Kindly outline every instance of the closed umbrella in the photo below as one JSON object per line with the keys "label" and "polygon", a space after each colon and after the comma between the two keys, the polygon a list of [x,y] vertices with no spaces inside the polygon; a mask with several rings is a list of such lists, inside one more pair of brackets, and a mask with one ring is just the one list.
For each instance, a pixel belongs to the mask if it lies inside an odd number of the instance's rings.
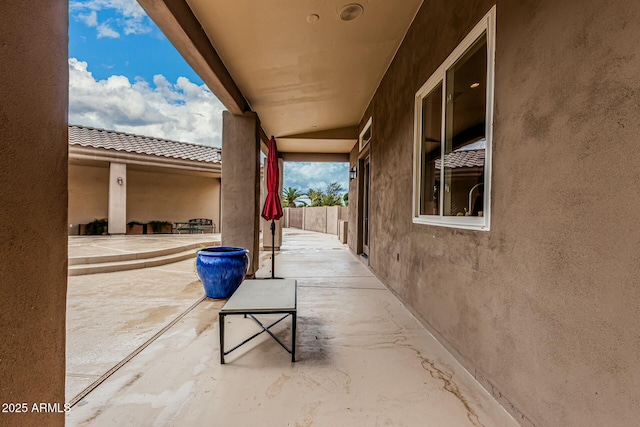
{"label": "closed umbrella", "polygon": [[266,220],[271,222],[272,244],[272,272],[271,279],[275,278],[274,272],[275,260],[275,221],[281,218],[283,214],[279,191],[279,170],[277,144],[274,137],[272,135],[268,145],[266,178],[267,188],[267,194],[261,216]]}

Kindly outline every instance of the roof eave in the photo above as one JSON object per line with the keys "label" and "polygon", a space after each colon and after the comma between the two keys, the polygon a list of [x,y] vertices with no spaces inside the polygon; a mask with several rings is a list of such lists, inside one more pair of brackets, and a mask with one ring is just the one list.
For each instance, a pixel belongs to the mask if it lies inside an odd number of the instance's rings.
{"label": "roof eave", "polygon": [[193,171],[213,173],[221,173],[221,163],[205,162],[193,160],[172,158],[159,156],[125,152],[100,148],[69,145],[69,159],[74,160],[88,160],[120,163],[144,166],[152,166]]}

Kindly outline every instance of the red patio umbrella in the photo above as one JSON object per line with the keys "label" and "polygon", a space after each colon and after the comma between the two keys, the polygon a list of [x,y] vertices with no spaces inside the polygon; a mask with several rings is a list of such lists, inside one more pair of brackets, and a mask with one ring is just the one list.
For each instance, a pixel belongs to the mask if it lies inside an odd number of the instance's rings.
{"label": "red patio umbrella", "polygon": [[266,178],[267,188],[267,194],[261,216],[266,220],[271,222],[272,244],[272,273],[271,278],[274,279],[275,253],[275,221],[282,217],[283,213],[279,191],[279,169],[277,145],[274,136],[271,136],[268,146]]}

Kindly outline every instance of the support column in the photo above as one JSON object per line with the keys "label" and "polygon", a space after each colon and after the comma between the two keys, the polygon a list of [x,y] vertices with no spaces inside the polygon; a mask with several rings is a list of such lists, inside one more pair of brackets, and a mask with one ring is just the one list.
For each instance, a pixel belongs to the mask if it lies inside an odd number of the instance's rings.
{"label": "support column", "polygon": [[68,171],[67,109],[68,105],[68,0],[28,1],[3,2],[1,7],[0,26],[0,138],[3,149],[0,158],[0,268],[0,403],[28,403],[24,411],[0,411],[0,423],[3,427],[22,426],[64,426],[65,413],[31,411],[33,402],[44,402],[62,409],[65,401],[65,316],[66,308],[68,225],[67,205]]}
{"label": "support column", "polygon": [[223,155],[221,188],[221,238],[223,246],[234,246],[248,248],[251,261],[247,277],[253,277],[259,266],[259,231],[260,199],[259,195],[260,187],[260,150],[258,118],[256,113],[250,112],[239,115],[234,115],[227,111],[223,111],[223,128],[222,141]]}
{"label": "support column", "polygon": [[127,176],[126,178],[127,169],[126,164],[112,162],[110,165],[109,192],[108,225],[108,234],[126,234],[126,218]]}
{"label": "support column", "polygon": [[[271,221],[267,221],[261,218],[262,225],[261,227],[263,234],[263,250],[272,250],[272,238],[270,226]],[[275,235],[275,250],[280,250],[282,239],[282,233],[283,223],[285,218],[284,217],[279,220],[275,221],[276,226]],[[268,166],[267,160],[265,157],[263,170],[264,172],[263,177],[261,181],[262,185],[262,196],[260,202],[260,207],[261,213],[265,202],[267,193],[266,174]],[[283,189],[283,159],[278,159],[279,171],[279,190],[280,197],[282,197]]]}

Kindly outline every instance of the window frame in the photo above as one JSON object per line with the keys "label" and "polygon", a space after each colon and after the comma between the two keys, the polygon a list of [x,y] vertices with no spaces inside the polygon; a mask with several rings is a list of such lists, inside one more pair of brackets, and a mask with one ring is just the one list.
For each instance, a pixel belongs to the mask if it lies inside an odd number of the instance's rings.
{"label": "window frame", "polygon": [[[496,7],[494,6],[453,51],[416,93],[414,107],[414,135],[413,194],[412,219],[413,223],[449,227],[453,228],[486,231],[490,231],[491,205],[491,178],[494,102],[495,54],[495,25]],[[486,33],[487,42],[487,72],[486,95],[486,144],[485,153],[483,203],[484,209],[482,217],[462,216],[444,216],[441,211],[439,215],[420,215],[420,209],[421,181],[423,112],[422,108],[424,100],[441,82],[443,86],[441,130],[441,154],[444,148],[446,125],[446,96],[447,71],[453,66],[481,36]],[[444,184],[444,164],[440,170],[441,177],[440,182],[440,190]],[[440,159],[445,159],[442,153]]]}
{"label": "window frame", "polygon": [[[361,152],[368,144],[372,137],[372,122],[373,118],[371,115],[359,135],[359,151]],[[368,138],[365,139],[365,134],[366,136],[367,132],[369,133]]]}

